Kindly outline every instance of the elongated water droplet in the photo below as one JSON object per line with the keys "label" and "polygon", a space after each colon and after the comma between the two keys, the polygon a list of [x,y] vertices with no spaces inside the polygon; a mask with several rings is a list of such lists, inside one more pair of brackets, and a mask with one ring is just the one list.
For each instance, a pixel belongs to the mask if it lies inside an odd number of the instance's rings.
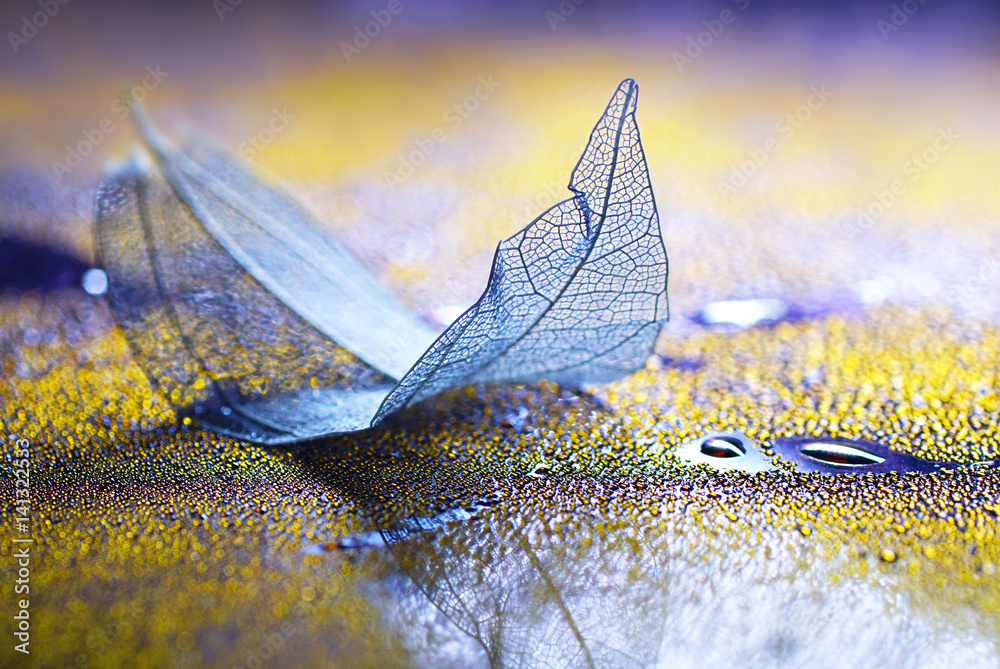
{"label": "elongated water droplet", "polygon": [[778,456],[795,463],[801,471],[836,474],[864,471],[877,473],[898,472],[930,472],[963,466],[957,463],[935,462],[892,450],[886,445],[863,439],[854,440],[837,437],[813,437],[809,438],[779,438],[775,440],[773,447]]}
{"label": "elongated water droplet", "polygon": [[886,459],[856,447],[840,443],[815,442],[803,444],[800,448],[800,452],[807,457],[825,464],[844,466],[865,466],[881,464]]}
{"label": "elongated water droplet", "polygon": [[763,299],[733,300],[716,301],[705,306],[698,314],[697,320],[707,325],[728,325],[743,329],[752,327],[762,322],[773,322],[783,319],[788,312],[788,307],[782,300],[771,298]]}

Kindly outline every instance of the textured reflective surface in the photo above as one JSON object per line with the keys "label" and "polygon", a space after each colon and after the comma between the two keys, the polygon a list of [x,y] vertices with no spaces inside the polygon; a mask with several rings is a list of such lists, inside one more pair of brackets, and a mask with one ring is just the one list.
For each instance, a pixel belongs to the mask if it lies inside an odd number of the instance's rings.
{"label": "textured reflective surface", "polygon": [[[906,45],[932,45],[918,27],[946,25],[933,2],[886,43],[871,16],[843,58],[810,57],[800,46],[831,43],[812,34],[789,48],[778,34],[754,44],[752,24],[736,23],[682,74],[671,60],[712,16],[699,14],[673,34],[595,44],[584,5],[553,33],[540,11],[534,18],[546,34],[533,46],[435,45],[410,68],[389,54],[407,16],[422,25],[414,2],[348,67],[332,39],[348,39],[354,24],[323,27],[328,52],[299,54],[287,41],[255,61],[242,50],[280,32],[278,21],[263,23],[257,40],[223,42],[235,52],[233,69],[183,40],[200,78],[186,75],[181,57],[160,61],[177,83],[150,94],[149,107],[197,113],[196,123],[236,148],[285,103],[299,118],[254,158],[317,207],[320,221],[415,313],[476,300],[496,248],[558,197],[601,103],[625,75],[642,82],[642,137],[670,251],[672,319],[644,368],[616,382],[572,392],[549,383],[482,385],[451,391],[380,430],[281,448],[266,448],[196,429],[150,386],[102,300],[71,286],[4,291],[0,305],[0,437],[22,436],[33,443],[32,608],[37,666],[486,666],[496,664],[716,666],[997,666],[1000,611],[997,470],[985,466],[910,473],[808,473],[778,454],[778,442],[877,443],[896,453],[957,466],[1000,457],[1000,302],[988,262],[1000,252],[1000,200],[994,184],[1000,153],[992,110],[1000,107],[1000,84],[992,56],[932,52],[934,66]],[[106,156],[123,157],[136,140],[125,123],[58,188],[46,178],[52,162],[106,115],[113,97],[161,53],[143,53],[117,69],[81,58],[59,61],[77,84],[40,79],[37,87],[3,81],[3,229],[90,266],[90,197]],[[491,70],[503,86],[394,192],[384,186],[384,176]],[[734,195],[723,201],[716,188],[773,134],[776,120],[796,110],[821,79],[835,95]],[[681,461],[678,449],[712,434],[742,434],[767,455],[768,472],[717,471]],[[696,315],[712,302],[781,299],[787,315],[748,327],[698,324]],[[962,138],[915,180],[902,170],[948,123]],[[216,43],[251,22],[255,5],[245,2],[236,14],[198,24]],[[857,216],[897,179],[906,179],[906,194],[864,229]],[[37,63],[65,37],[56,19],[21,55]],[[232,74],[266,61],[277,75],[240,81]],[[6,566],[16,526],[0,524]],[[0,490],[9,501],[13,483],[3,477]]]}

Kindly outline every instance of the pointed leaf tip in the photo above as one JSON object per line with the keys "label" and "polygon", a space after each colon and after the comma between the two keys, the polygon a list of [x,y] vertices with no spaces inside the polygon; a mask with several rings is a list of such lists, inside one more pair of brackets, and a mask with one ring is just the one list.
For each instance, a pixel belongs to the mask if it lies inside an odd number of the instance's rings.
{"label": "pointed leaf tip", "polygon": [[488,285],[480,300],[445,332],[391,392],[375,417],[374,424],[400,409],[458,384],[495,381],[532,381],[543,378],[566,384],[611,380],[642,366],[650,354],[661,325],[668,317],[666,289],[667,260],[660,233],[657,213],[634,114],[637,86],[632,79],[623,80],[594,129],[569,182],[575,196],[550,208],[523,230],[499,245]]}
{"label": "pointed leaf tip", "polygon": [[623,94],[627,96],[631,94],[634,99],[638,92],[638,83],[632,78],[625,78],[619,85],[616,91],[616,97]]}

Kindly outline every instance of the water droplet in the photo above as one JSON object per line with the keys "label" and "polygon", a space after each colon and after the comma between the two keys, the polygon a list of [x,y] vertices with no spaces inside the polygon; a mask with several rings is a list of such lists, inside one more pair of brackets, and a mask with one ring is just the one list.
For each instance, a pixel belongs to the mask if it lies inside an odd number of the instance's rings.
{"label": "water droplet", "polygon": [[718,458],[726,458],[741,457],[746,455],[746,450],[738,438],[721,436],[723,437],[711,437],[704,440],[700,447],[700,451],[705,455]]}
{"label": "water droplet", "polygon": [[882,443],[861,439],[848,439],[837,437],[815,437],[811,438],[777,438],[772,447],[781,458],[794,462],[801,471],[835,474],[864,471],[869,472],[932,472],[947,468],[961,467],[966,465],[935,462],[892,450]]}
{"label": "water droplet", "polygon": [[812,442],[801,445],[799,452],[811,459],[827,464],[845,466],[864,466],[880,464],[884,462],[884,458],[856,447],[841,443]]}
{"label": "water droplet", "polygon": [[96,296],[106,293],[108,288],[108,278],[105,272],[100,269],[93,268],[86,271],[83,275],[81,280],[81,284],[83,288],[88,294]]}
{"label": "water droplet", "polygon": [[890,297],[894,292],[894,288],[892,282],[888,277],[881,276],[874,279],[862,280],[855,285],[855,291],[859,302],[863,304],[876,304],[884,301]]}
{"label": "water droplet", "polygon": [[769,471],[775,467],[761,454],[754,442],[745,435],[739,432],[728,433],[712,433],[678,447],[676,454],[680,459],[693,464],[704,464],[718,470],[739,470],[749,472]]}
{"label": "water droplet", "polygon": [[547,476],[551,475],[551,471],[549,467],[544,463],[540,463],[527,475],[537,478],[543,478]]}
{"label": "water droplet", "polygon": [[704,307],[698,314],[698,319],[702,322],[709,325],[733,325],[740,328],[748,328],[764,321],[778,321],[788,313],[788,306],[780,299],[768,298],[766,299],[732,300],[712,302]]}

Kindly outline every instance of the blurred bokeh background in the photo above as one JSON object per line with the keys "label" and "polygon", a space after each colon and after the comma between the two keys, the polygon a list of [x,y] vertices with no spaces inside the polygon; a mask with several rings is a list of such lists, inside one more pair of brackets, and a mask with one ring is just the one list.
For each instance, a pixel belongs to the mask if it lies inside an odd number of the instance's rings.
{"label": "blurred bokeh background", "polygon": [[[425,2],[208,2],[51,4],[5,2],[1,23],[7,33],[0,78],[0,228],[7,257],[26,242],[89,262],[91,192],[107,159],[124,158],[138,142],[121,97],[136,94],[167,134],[185,124],[210,133],[287,184],[375,271],[424,313],[470,303],[481,289],[484,276],[495,244],[566,194],[567,176],[601,107],[621,79],[634,76],[641,86],[639,119],[672,263],[671,295],[675,308],[694,313],[709,299],[774,295],[826,303],[861,280],[881,280],[868,295],[937,300],[962,287],[998,247],[994,225],[1000,212],[993,172],[1000,156],[998,39],[1000,8],[992,2],[779,3],[759,1],[680,3],[578,1],[495,3]],[[51,272],[48,265],[30,262],[24,272]]]}

